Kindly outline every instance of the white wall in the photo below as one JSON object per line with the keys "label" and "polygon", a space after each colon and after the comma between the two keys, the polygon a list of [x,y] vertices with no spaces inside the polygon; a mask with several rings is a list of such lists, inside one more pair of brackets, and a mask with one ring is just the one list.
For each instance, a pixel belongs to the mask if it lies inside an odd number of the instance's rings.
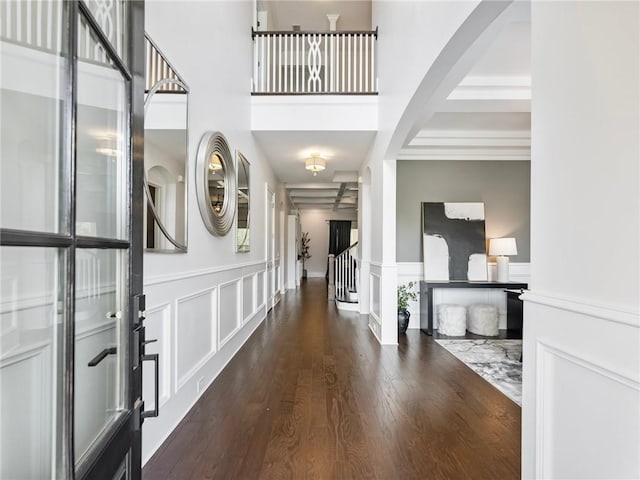
{"label": "white wall", "polygon": [[396,2],[388,0],[374,1],[372,8],[372,24],[379,27],[379,35],[377,44],[379,88],[379,110],[378,114],[379,130],[368,157],[361,169],[363,177],[368,166],[371,172],[371,209],[373,213],[370,229],[365,225],[363,230],[371,231],[370,237],[359,241],[371,241],[371,258],[363,258],[364,263],[370,261],[370,279],[363,278],[361,284],[363,289],[376,288],[371,293],[370,302],[376,302],[375,308],[371,303],[370,327],[383,344],[397,344],[396,289],[397,285],[396,246],[395,232],[396,222],[396,151],[388,151],[395,131],[404,112],[430,67],[444,47],[478,3],[477,1],[443,2],[424,2],[418,1]]}
{"label": "white wall", "polygon": [[639,183],[640,133],[640,5],[636,2],[532,2],[532,191],[531,294],[525,295],[522,472],[524,478],[640,478],[640,187]]}
{"label": "white wall", "polygon": [[313,210],[300,210],[300,220],[302,232],[309,232],[309,236],[311,240],[309,252],[313,256],[304,263],[310,277],[325,277],[327,265],[329,238],[329,220],[352,220],[352,229],[357,228],[357,213],[355,210],[347,212],[334,212],[330,210],[317,209]]}
{"label": "white wall", "polygon": [[[189,85],[189,145],[188,254],[145,254],[144,263],[145,292],[147,296],[147,338],[159,338],[158,343],[148,345],[147,352],[161,352],[161,378],[160,417],[145,421],[143,432],[143,463],[148,459],[253,331],[265,317],[265,181],[274,192],[277,184],[270,167],[254,141],[250,129],[250,91],[252,44],[250,32],[253,16],[253,2],[147,1],[146,6],[146,30]],[[240,150],[251,163],[251,252],[235,254],[235,239],[232,232],[221,238],[211,236],[203,225],[196,202],[194,181],[195,157],[200,138],[208,130],[221,131],[226,137],[233,152]],[[145,402],[152,402],[152,376],[145,371]],[[276,240],[276,264],[279,256],[280,242]]]}

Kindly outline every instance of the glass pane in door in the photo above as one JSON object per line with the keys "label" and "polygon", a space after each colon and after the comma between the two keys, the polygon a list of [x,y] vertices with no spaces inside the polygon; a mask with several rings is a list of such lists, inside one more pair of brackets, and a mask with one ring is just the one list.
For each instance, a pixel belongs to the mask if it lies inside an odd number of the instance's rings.
{"label": "glass pane in door", "polygon": [[67,53],[63,45],[60,20],[65,14],[67,4],[61,1],[26,2],[2,1],[0,5],[0,66],[0,216],[3,228],[55,233],[68,233],[68,220],[60,214],[60,200],[68,190],[68,175],[63,175],[62,129],[65,70]]}
{"label": "glass pane in door", "polygon": [[78,75],[77,120],[76,235],[121,239],[127,239],[127,212],[128,170],[127,166],[128,104],[126,79],[110,60],[95,34],[82,17],[79,21],[78,44]]}
{"label": "glass pane in door", "polygon": [[126,62],[127,42],[127,22],[128,4],[131,0],[85,0],[85,4],[88,6],[96,21],[120,57]]}
{"label": "glass pane in door", "polygon": [[125,305],[127,254],[126,250],[78,249],[76,253],[76,301],[75,324],[75,377],[74,435],[76,465],[80,464],[108,431],[112,424],[125,409],[125,391],[127,384],[126,354],[127,350],[127,334]]}
{"label": "glass pane in door", "polygon": [[62,296],[65,282],[61,279],[64,254],[55,248],[25,247],[0,247],[0,426],[0,479],[47,479],[56,478],[56,461],[60,452],[62,367],[61,351],[62,333]]}

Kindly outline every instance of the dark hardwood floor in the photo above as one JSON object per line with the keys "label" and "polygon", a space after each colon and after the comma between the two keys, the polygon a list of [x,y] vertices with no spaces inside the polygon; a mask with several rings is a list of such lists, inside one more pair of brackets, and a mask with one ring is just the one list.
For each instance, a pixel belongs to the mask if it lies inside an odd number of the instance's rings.
{"label": "dark hardwood floor", "polygon": [[520,479],[520,408],[419,330],[409,330],[406,336],[401,336],[398,346],[380,346],[368,328],[366,318],[353,313],[340,313],[327,301],[325,280],[310,279],[297,293],[286,295],[142,470],[144,480],[255,479]]}

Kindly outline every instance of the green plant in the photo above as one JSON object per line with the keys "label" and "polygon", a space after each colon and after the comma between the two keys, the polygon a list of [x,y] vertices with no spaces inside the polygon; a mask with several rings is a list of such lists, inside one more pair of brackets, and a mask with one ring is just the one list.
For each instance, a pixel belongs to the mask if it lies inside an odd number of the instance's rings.
{"label": "green plant", "polygon": [[311,254],[309,252],[309,248],[310,242],[309,233],[307,232],[303,232],[302,235],[301,239],[301,243],[300,256],[303,262],[303,269],[305,261],[311,258]]}
{"label": "green plant", "polygon": [[417,282],[411,281],[404,285],[400,285],[397,290],[397,306],[398,310],[406,310],[408,307],[409,301],[415,301],[419,298],[416,292],[412,290]]}

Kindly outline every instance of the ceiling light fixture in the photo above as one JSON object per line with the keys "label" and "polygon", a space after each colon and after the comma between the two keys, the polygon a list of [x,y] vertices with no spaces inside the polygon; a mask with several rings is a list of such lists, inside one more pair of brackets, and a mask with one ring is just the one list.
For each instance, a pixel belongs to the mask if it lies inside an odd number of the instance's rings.
{"label": "ceiling light fixture", "polygon": [[312,172],[315,177],[318,172],[325,170],[326,166],[326,160],[317,153],[313,153],[309,158],[305,160],[305,169],[306,169]]}
{"label": "ceiling light fixture", "polygon": [[113,148],[118,146],[118,139],[116,135],[105,135],[107,136],[97,137],[98,141],[98,146],[95,150],[98,154],[109,157],[118,157],[121,155],[121,151],[117,148]]}
{"label": "ceiling light fixture", "polygon": [[220,170],[223,168],[220,159],[218,155],[214,153],[214,154],[211,155],[209,165],[209,170],[213,172]]}

